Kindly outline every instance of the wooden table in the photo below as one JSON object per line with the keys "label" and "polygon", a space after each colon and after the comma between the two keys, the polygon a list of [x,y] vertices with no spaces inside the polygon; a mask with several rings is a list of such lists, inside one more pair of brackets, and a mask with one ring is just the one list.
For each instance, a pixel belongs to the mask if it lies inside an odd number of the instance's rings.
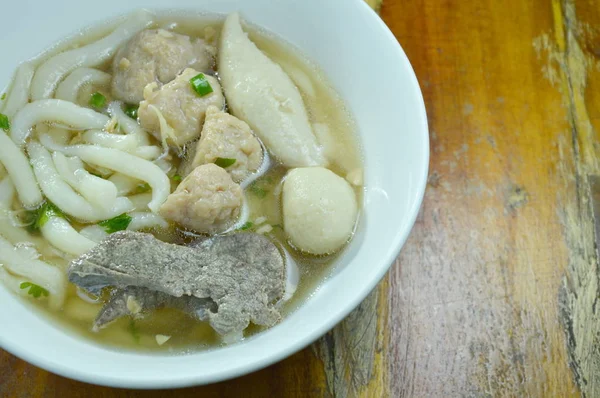
{"label": "wooden table", "polygon": [[[596,142],[600,125],[600,2],[587,0],[385,0],[380,13],[405,49],[419,77],[428,110],[431,133],[431,170],[426,198],[412,236],[381,286],[346,320],[317,344],[268,369],[225,383],[174,392],[152,392],[148,396],[209,396],[280,397],[286,396],[503,397],[600,397],[600,337],[599,274],[587,175],[600,173],[600,147]],[[0,396],[73,396],[92,397],[139,396],[137,392],[94,387],[48,374],[5,353],[0,353]]]}

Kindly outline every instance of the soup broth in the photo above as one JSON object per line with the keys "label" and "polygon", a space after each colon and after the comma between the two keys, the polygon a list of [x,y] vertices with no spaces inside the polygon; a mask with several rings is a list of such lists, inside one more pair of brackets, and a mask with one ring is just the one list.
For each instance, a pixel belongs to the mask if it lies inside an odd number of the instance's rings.
{"label": "soup broth", "polygon": [[[175,309],[163,308],[137,318],[123,317],[98,331],[93,331],[91,326],[110,293],[110,289],[106,289],[103,297],[95,298],[69,283],[63,307],[56,311],[48,308],[48,300],[42,297],[36,299],[24,289],[12,289],[34,307],[60,326],[105,346],[139,351],[180,353],[217,347],[223,344],[221,338],[207,322],[201,322]],[[264,30],[249,25],[244,27],[252,41],[271,59],[280,65],[300,91],[314,131],[330,162],[328,168],[343,178],[363,170],[355,124],[346,106],[316,65],[304,57],[296,48]],[[300,274],[298,286],[292,298],[281,305],[283,318],[293,311],[323,283],[331,273],[341,251],[328,255],[310,255],[297,250],[290,242],[284,229],[282,214],[282,185],[289,169],[271,156],[271,164],[267,172],[243,189],[249,214],[247,221],[237,226],[238,230],[249,231],[265,235],[292,258]],[[28,242],[38,250],[39,259],[56,266],[66,272],[73,257],[60,252],[38,233],[29,233],[19,225],[26,212],[16,194],[10,211],[5,211],[0,226],[0,235],[13,244]],[[173,32],[201,38],[217,45],[223,22],[215,17],[203,16],[193,17],[170,14],[157,18],[151,29],[161,27]],[[142,229],[169,243],[186,244],[198,236],[170,222],[168,226]],[[100,92],[108,103],[113,101],[109,84],[84,85],[77,95],[76,104],[87,107],[92,93]],[[76,48],[98,39],[98,34],[91,33],[87,36],[79,37],[56,48]],[[178,184],[176,175],[180,160],[171,153],[170,158],[171,193]],[[147,202],[150,194],[148,186],[140,182],[135,200]],[[84,130],[72,133],[68,140],[69,144],[80,144]],[[252,323],[243,336],[247,338],[265,329]],[[101,167],[85,166],[93,174],[102,176],[112,174]],[[353,187],[359,206],[362,200],[362,188],[360,183]],[[70,218],[71,225],[79,232],[88,225]],[[97,68],[111,74],[112,59]],[[152,136],[151,144],[160,147],[161,142]],[[41,60],[55,53],[48,53]],[[38,124],[39,129],[48,128]],[[2,169],[0,177],[6,174]],[[10,278],[20,278],[12,274]]]}

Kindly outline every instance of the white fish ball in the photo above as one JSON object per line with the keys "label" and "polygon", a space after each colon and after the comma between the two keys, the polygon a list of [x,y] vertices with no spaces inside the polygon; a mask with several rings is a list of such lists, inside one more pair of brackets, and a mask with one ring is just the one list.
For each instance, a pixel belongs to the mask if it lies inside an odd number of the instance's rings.
{"label": "white fish ball", "polygon": [[288,173],[283,186],[283,208],[284,228],[292,244],[301,251],[317,255],[329,254],[338,251],[351,237],[357,217],[358,208],[355,193],[348,182],[331,171],[322,167],[295,168]]}

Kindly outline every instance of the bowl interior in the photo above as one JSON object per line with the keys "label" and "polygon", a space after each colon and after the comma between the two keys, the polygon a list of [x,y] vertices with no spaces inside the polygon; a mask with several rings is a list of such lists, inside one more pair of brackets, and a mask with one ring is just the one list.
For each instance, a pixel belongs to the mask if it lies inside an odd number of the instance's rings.
{"label": "bowl interior", "polygon": [[0,45],[5,56],[0,64],[0,87],[6,86],[17,65],[82,29],[138,8],[161,9],[175,8],[224,13],[239,10],[244,18],[273,32],[295,45],[322,68],[330,81],[347,103],[357,123],[364,154],[366,184],[362,220],[356,237],[340,260],[333,275],[298,310],[271,329],[237,345],[211,351],[179,356],[153,355],[114,351],[94,344],[62,330],[30,310],[25,304],[0,287],[0,346],[34,364],[61,375],[97,384],[142,388],[176,387],[208,383],[226,379],[264,367],[306,346],[330,329],[360,303],[387,271],[410,232],[421,203],[427,174],[429,148],[426,116],[419,86],[409,62],[393,36],[377,16],[360,0],[305,0],[301,1],[243,0],[145,0],[86,2],[75,0],[59,0],[48,2],[23,0],[4,5],[6,15]]}

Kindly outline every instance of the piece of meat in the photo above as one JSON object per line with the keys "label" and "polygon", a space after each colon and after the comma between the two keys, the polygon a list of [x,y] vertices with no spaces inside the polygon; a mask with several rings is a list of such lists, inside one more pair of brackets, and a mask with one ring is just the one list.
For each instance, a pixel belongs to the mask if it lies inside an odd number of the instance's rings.
{"label": "piece of meat", "polygon": [[[215,331],[222,335],[240,334],[251,322],[257,325],[270,326],[280,320],[280,314],[274,305],[284,294],[286,279],[285,263],[281,254],[275,245],[262,235],[251,233],[242,233],[205,239],[190,247],[175,245],[160,241],[150,234],[127,231],[122,231],[110,235],[93,249],[71,262],[68,275],[71,282],[92,294],[99,295],[104,287],[111,286],[118,292],[102,311],[95,323],[96,329],[119,317],[143,310],[169,305],[189,312],[198,309],[198,319],[207,319]],[[129,294],[135,302],[127,303]],[[192,297],[199,298],[195,302]]]}
{"label": "piece of meat", "polygon": [[243,192],[240,186],[233,181],[228,173],[222,168],[213,164],[207,164],[195,168],[189,175],[184,178],[173,193],[169,195],[159,210],[161,216],[195,232],[213,234],[223,232],[233,225],[239,218],[243,201]]}
{"label": "piece of meat", "polygon": [[96,331],[106,326],[110,323],[119,318],[125,316],[137,317],[147,312],[166,307],[177,309],[200,321],[204,321],[208,320],[208,311],[217,312],[217,308],[216,304],[213,300],[191,296],[174,297],[164,293],[147,289],[142,287],[135,287],[131,286],[124,289],[117,290],[112,293],[109,299],[99,313],[94,323],[93,330]]}
{"label": "piece of meat", "polygon": [[235,159],[235,163],[225,169],[234,181],[239,183],[252,173],[257,171],[261,165],[263,160],[262,146],[247,124],[239,119],[211,105],[206,111],[206,117],[200,139],[197,144],[193,160],[191,164],[191,169],[203,164],[214,163],[217,158]]}
{"label": "piece of meat", "polygon": [[168,137],[167,143],[180,147],[199,137],[204,123],[206,109],[211,105],[221,109],[225,106],[224,97],[218,80],[212,76],[204,75],[214,91],[202,97],[196,93],[191,85],[190,80],[201,72],[193,69],[186,69],[172,81],[155,91],[145,90],[144,99],[140,104],[138,112],[139,121],[142,126],[160,139],[161,135],[161,126],[156,110],[160,112],[169,126],[174,130],[174,137]]}
{"label": "piece of meat", "polygon": [[114,58],[112,67],[113,71],[112,94],[116,98],[129,103],[138,103],[142,101],[144,88],[150,83],[165,84],[171,81],[185,69],[189,67],[201,71],[208,71],[214,66],[216,49],[199,39],[192,39],[188,36],[170,32],[162,29],[141,31],[119,50]]}

